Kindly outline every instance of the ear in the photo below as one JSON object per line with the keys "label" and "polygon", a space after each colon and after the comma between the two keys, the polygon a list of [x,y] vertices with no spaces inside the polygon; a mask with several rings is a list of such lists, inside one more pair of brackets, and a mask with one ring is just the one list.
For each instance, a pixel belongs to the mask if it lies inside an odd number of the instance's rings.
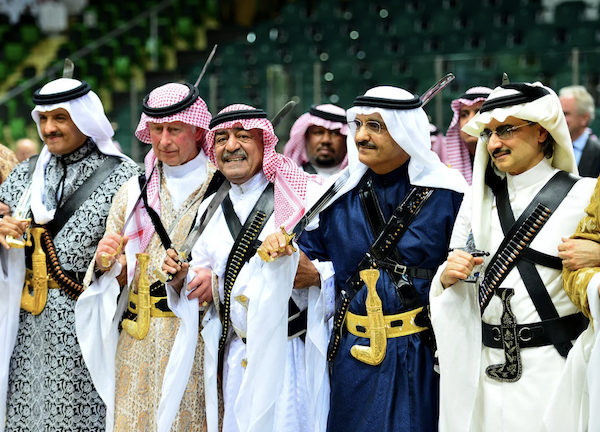
{"label": "ear", "polygon": [[204,129],[196,126],[196,130],[195,135],[196,142],[201,142],[206,132]]}
{"label": "ear", "polygon": [[539,126],[538,133],[538,142],[541,143],[542,143],[547,139],[548,135],[548,131],[540,125],[537,126]]}
{"label": "ear", "polygon": [[582,127],[586,127],[589,125],[590,121],[590,115],[588,111],[581,116],[581,125]]}

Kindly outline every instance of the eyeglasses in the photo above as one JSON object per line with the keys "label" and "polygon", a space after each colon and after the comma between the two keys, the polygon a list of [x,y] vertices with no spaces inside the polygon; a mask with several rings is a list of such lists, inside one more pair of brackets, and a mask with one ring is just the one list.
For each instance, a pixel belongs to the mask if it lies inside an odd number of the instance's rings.
{"label": "eyeglasses", "polygon": [[[378,122],[374,120],[367,120],[364,124],[368,133],[376,134],[380,134],[385,128],[385,126]],[[363,122],[357,119],[355,119],[349,124],[357,129],[354,131],[359,131],[363,125]]]}
{"label": "eyeglasses", "polygon": [[528,121],[530,122],[521,125],[513,126],[509,125],[505,125],[499,126],[496,130],[484,129],[480,134],[480,138],[483,144],[487,144],[495,132],[499,139],[510,139],[513,135],[513,131],[523,127],[532,125],[537,122]]}

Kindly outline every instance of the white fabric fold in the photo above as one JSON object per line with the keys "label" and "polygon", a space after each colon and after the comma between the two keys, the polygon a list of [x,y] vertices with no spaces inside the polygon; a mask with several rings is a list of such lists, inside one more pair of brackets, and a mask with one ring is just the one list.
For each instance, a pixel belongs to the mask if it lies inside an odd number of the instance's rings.
{"label": "white fabric fold", "polygon": [[299,259],[299,253],[289,257],[283,257],[271,263],[263,263],[259,256],[254,256],[247,265],[252,278],[248,283],[245,294],[248,298],[247,335],[246,355],[248,363],[234,407],[235,414],[240,431],[257,432],[272,430],[275,411],[275,404],[283,386],[284,374],[272,372],[286,370],[288,304]]}
{"label": "white fabric fold", "polygon": [[167,285],[167,300],[169,308],[180,320],[180,325],[169,358],[164,374],[161,393],[161,397],[158,409],[157,418],[158,432],[167,432],[171,430],[171,426],[174,421],[184,394],[193,365],[197,344],[199,325],[199,308],[198,299],[188,299],[187,283],[183,285],[180,295],[169,285]]}
{"label": "white fabric fold", "polygon": [[600,273],[598,273],[588,282],[587,292],[593,321],[577,340],[569,353],[563,374],[557,386],[553,399],[544,416],[543,432],[583,432],[600,430],[600,416],[596,410],[589,408],[595,406],[600,400],[600,375],[596,366],[600,363],[600,351],[596,348],[600,334],[598,327],[600,316],[600,298],[598,294],[598,287],[600,283]]}
{"label": "white fabric fold", "polygon": [[329,263],[315,263],[321,277],[321,287],[313,286],[309,288],[308,303],[308,309],[307,332],[305,340],[305,353],[307,384],[309,395],[309,418],[313,419],[314,424],[312,430],[316,432],[326,432],[329,409],[330,386],[328,378],[327,348],[330,334],[328,321],[325,319],[328,313],[327,306],[328,290],[335,290],[333,265]]}
{"label": "white fabric fold", "polygon": [[[600,272],[590,279],[587,289],[588,299],[594,327],[594,338],[590,346],[591,354],[589,360],[589,368],[587,374],[587,382],[589,390],[589,407],[597,407],[600,402],[600,372],[598,368],[600,364],[600,298],[598,289],[600,285]],[[588,429],[590,432],[600,430],[600,412],[596,409],[589,409],[589,422]]]}
{"label": "white fabric fold", "polygon": [[431,318],[436,337],[439,359],[440,374],[442,378],[440,382],[440,399],[446,402],[440,406],[440,431],[464,432],[471,431],[472,416],[475,406],[475,400],[478,393],[482,344],[481,339],[481,322],[477,296],[477,288],[475,284],[460,282],[445,290],[441,285],[440,278],[441,272],[445,269],[445,265],[440,267],[432,283],[430,298]]}
{"label": "white fabric fold", "polygon": [[201,334],[205,345],[204,358],[204,380],[207,428],[209,432],[217,432],[220,430],[219,425],[219,419],[218,384],[217,375],[219,355],[218,345],[222,329],[222,325],[214,303],[211,303],[208,310],[203,317]]}
{"label": "white fabric fold", "polygon": [[117,261],[112,268],[98,279],[94,279],[87,289],[81,294],[75,306],[75,320],[77,337],[84,360],[96,389],[106,406],[106,432],[111,432],[114,427],[115,399],[115,359],[119,335],[117,316],[121,316],[127,306],[127,296],[122,296],[117,305],[120,287],[116,279],[123,267]]}
{"label": "white fabric fold", "polygon": [[3,300],[0,304],[0,432],[4,432],[6,417],[6,407],[9,375],[10,361],[17,337],[19,325],[20,304],[23,287],[25,270],[25,264],[24,249],[16,249],[14,248],[7,250],[0,246],[0,289],[3,293]]}

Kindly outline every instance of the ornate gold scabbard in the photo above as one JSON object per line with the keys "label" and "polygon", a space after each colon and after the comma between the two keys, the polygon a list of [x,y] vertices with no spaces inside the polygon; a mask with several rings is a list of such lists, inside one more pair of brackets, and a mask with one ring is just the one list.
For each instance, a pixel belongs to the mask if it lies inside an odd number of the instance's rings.
{"label": "ornate gold scabbard", "polygon": [[[41,237],[45,229],[42,227],[31,228],[30,233],[33,238],[35,246],[32,255],[32,266],[33,274],[30,285],[30,281],[26,279],[21,298],[21,308],[29,312],[34,315],[39,315],[43,310],[46,304],[48,291],[48,278],[46,260],[46,255],[42,247]],[[30,292],[30,288],[33,288],[33,296]]]}
{"label": "ornate gold scabbard", "polygon": [[368,292],[366,300],[366,307],[370,328],[370,346],[354,345],[351,349],[351,355],[358,360],[364,363],[375,366],[380,364],[386,356],[387,338],[385,324],[381,300],[376,291],[376,284],[380,274],[379,270],[373,269],[367,269],[360,272],[361,279],[365,282]]}
{"label": "ornate gold scabbard", "polygon": [[140,274],[137,285],[138,291],[137,317],[137,321],[133,321],[125,318],[122,323],[122,328],[130,334],[134,338],[140,340],[144,339],[149,330],[151,313],[150,285],[147,272],[150,256],[145,253],[137,253],[136,257],[138,261],[140,270]]}

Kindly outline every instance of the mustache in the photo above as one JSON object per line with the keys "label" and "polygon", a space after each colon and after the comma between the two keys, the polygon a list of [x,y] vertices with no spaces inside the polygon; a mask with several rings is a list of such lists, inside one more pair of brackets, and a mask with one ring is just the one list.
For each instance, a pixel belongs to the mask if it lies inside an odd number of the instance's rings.
{"label": "mustache", "polygon": [[367,141],[361,141],[357,143],[357,146],[362,147],[369,149],[377,149],[377,146]]}
{"label": "mustache", "polygon": [[233,152],[225,151],[221,157],[221,160],[224,161],[231,157],[246,157],[247,159],[248,155],[247,152],[243,149],[242,148],[238,148]]}
{"label": "mustache", "polygon": [[510,150],[506,148],[499,148],[501,149],[497,149],[492,152],[492,157],[494,158],[500,153],[510,153]]}
{"label": "mustache", "polygon": [[55,131],[57,132],[53,132],[45,134],[44,135],[45,138],[57,137],[61,137],[64,136],[61,132]]}

